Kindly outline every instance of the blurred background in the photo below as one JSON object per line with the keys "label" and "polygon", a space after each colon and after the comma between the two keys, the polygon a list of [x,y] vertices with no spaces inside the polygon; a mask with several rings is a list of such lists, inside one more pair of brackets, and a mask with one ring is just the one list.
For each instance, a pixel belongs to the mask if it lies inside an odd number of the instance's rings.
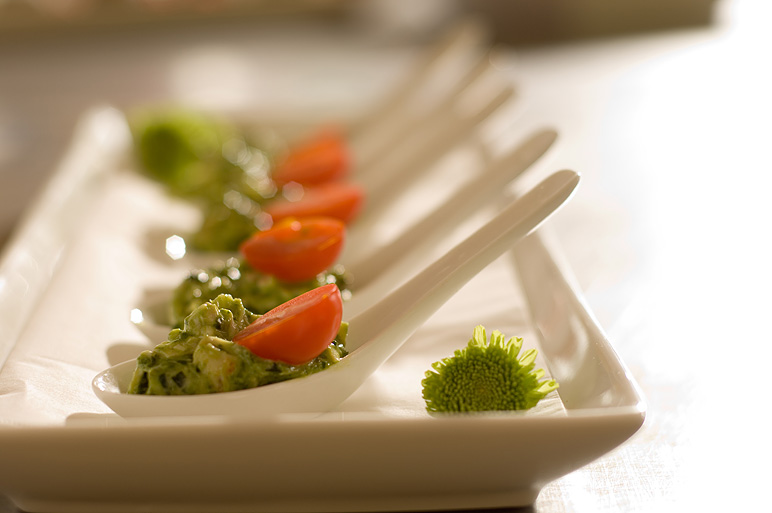
{"label": "blurred background", "polygon": [[462,15],[477,15],[488,25],[492,41],[514,49],[522,49],[701,27],[716,23],[715,0],[552,0],[481,1],[441,0],[186,0],[0,0],[0,241],[6,241],[19,216],[64,151],[77,117],[91,105],[108,104],[122,108],[171,101],[218,109],[289,110],[295,112],[334,105],[354,116],[399,80],[416,53]]}

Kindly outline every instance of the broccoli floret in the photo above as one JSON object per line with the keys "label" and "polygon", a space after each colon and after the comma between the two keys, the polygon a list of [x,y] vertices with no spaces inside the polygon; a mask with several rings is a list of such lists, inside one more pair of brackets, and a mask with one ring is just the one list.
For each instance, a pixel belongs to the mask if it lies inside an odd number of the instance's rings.
{"label": "broccoli floret", "polygon": [[534,369],[534,363],[537,353],[536,349],[530,349],[519,356],[523,339],[513,337],[506,341],[504,334],[493,330],[489,344],[484,326],[477,326],[466,347],[456,351],[452,357],[445,358],[432,364],[432,370],[427,371],[422,383],[427,412],[460,412],[506,410],[527,410],[534,406],[550,392],[558,388],[558,383],[554,380],[539,381],[545,375],[542,369]]}

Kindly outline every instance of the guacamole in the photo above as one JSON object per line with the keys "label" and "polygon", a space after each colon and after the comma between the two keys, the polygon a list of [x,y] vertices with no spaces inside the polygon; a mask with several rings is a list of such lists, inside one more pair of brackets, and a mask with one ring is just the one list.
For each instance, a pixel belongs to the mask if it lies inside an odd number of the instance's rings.
{"label": "guacamole", "polygon": [[180,110],[169,110],[136,114],[132,120],[132,129],[138,161],[146,175],[163,184],[169,193],[194,202],[202,211],[204,219],[199,229],[188,238],[193,248],[205,251],[234,251],[240,242],[259,229],[260,205],[276,196],[279,190],[270,175],[271,157],[238,128],[223,121],[190,111]]}
{"label": "guacamole", "polygon": [[147,113],[135,115],[132,125],[137,155],[140,163],[148,175],[166,185],[173,194],[184,196],[206,195],[208,186],[223,180],[228,173],[226,162],[222,155],[221,149],[224,142],[236,133],[234,129],[204,116],[190,111],[176,110],[175,111]]}
{"label": "guacamole", "polygon": [[259,229],[259,216],[262,211],[257,205],[247,210],[238,210],[223,202],[218,203],[213,202],[202,207],[202,221],[197,230],[185,238],[190,242],[191,247],[200,251],[234,251],[238,249],[240,243],[247,239]]}
{"label": "guacamole", "polygon": [[221,294],[227,294],[240,299],[246,309],[257,314],[263,314],[281,304],[314,288],[331,283],[336,283],[343,293],[347,287],[347,276],[343,267],[339,266],[320,274],[314,280],[298,283],[288,283],[280,281],[273,276],[256,270],[236,257],[232,258],[206,269],[197,269],[190,272],[188,276],[173,292],[171,308],[171,321],[173,326],[180,326],[189,314],[200,305],[215,298]]}
{"label": "guacamole", "polygon": [[348,326],[343,322],[337,337],[323,353],[309,362],[301,365],[294,365],[260,358],[244,347],[231,341],[233,337],[260,316],[245,309],[240,300],[227,295],[219,295],[213,300],[200,305],[185,319],[182,329],[172,329],[166,341],[140,354],[137,360],[137,366],[128,391],[131,394],[162,395],[203,394],[247,389],[308,375],[322,370],[336,363],[346,356],[345,341]]}

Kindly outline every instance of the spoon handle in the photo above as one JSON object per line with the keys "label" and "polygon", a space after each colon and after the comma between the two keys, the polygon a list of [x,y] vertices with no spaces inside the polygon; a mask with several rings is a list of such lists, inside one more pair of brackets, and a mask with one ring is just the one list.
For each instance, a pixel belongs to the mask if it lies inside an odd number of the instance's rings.
{"label": "spoon handle", "polygon": [[419,57],[403,81],[391,90],[387,96],[370,112],[350,129],[350,136],[358,154],[365,160],[370,156],[368,144],[371,145],[381,137],[379,128],[388,123],[404,126],[406,109],[412,96],[440,72],[441,66],[449,60],[458,60],[472,49],[484,46],[489,36],[483,24],[478,20],[466,17],[448,30],[441,39],[428,49],[427,53]]}
{"label": "spoon handle", "polygon": [[405,339],[464,285],[490,263],[535,229],[571,196],[579,182],[579,175],[572,171],[564,170],[554,173],[507,207],[494,218],[443,256],[377,303],[350,320],[349,349],[353,351],[366,342],[378,340],[378,344],[367,344],[378,348],[377,353],[393,353]]}
{"label": "spoon handle", "polygon": [[[449,125],[448,116],[458,111],[463,99],[472,95],[481,96],[476,91],[485,78],[493,75],[493,66],[491,62],[492,50],[476,57],[477,62],[466,72],[450,91],[440,93],[436,103],[419,107],[412,102],[405,101],[401,110],[395,110],[391,112],[392,119],[382,118],[378,124],[378,132],[371,135],[369,144],[361,140],[352,141],[357,180],[365,185],[378,178],[379,173],[392,168],[396,148],[400,153],[404,149],[420,149],[422,145],[410,144],[420,134],[429,134],[438,129],[443,129]],[[492,95],[485,95],[482,99],[487,99]]]}
{"label": "spoon handle", "polygon": [[374,217],[383,210],[397,194],[404,190],[406,183],[421,176],[421,172],[436,162],[450,149],[460,146],[478,126],[514,96],[514,87],[507,83],[475,105],[476,109],[461,115],[456,111],[448,109],[428,120],[421,126],[408,129],[403,133],[408,135],[405,140],[390,147],[390,153],[368,167],[358,171],[356,178],[359,184],[363,186],[368,195],[368,215]]}
{"label": "spoon handle", "polygon": [[403,256],[418,247],[429,247],[441,240],[450,228],[456,226],[474,212],[492,196],[524,172],[548,150],[557,137],[557,133],[549,128],[534,134],[508,154],[488,167],[482,175],[474,177],[439,207],[404,232],[394,240],[368,249],[366,254],[347,264],[347,268],[355,278],[357,289],[366,286],[381,275]]}

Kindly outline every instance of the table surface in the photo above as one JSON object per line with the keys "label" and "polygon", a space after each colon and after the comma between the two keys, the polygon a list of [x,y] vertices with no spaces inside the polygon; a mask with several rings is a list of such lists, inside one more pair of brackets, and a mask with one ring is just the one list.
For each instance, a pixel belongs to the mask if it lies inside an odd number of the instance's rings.
{"label": "table surface", "polygon": [[[772,35],[766,26],[772,9],[762,1],[721,2],[714,26],[503,52],[502,69],[516,83],[522,104],[515,121],[522,127],[553,125],[560,131],[559,149],[550,156],[549,167],[575,169],[584,175],[578,196],[551,222],[590,306],[646,395],[648,410],[645,425],[631,440],[605,457],[545,487],[532,509],[537,512],[597,511],[745,510],[767,502],[765,463],[772,454],[767,417],[757,401],[772,346],[766,319],[771,306],[772,272],[768,224],[772,216],[772,203],[767,199],[772,179],[768,142],[772,133],[772,80],[768,67]],[[99,101],[122,107],[172,98],[226,100],[210,95],[224,82],[231,84],[227,99],[257,106],[310,106],[325,95],[344,100],[329,75],[360,70],[373,98],[397,76],[411,54],[406,44],[383,48],[382,41],[359,32],[307,27],[294,32],[276,28],[256,31],[243,24],[141,34],[120,31],[101,35],[102,43],[94,46],[92,37],[68,37],[50,53],[51,40],[0,47],[0,233],[7,237],[21,212],[51,172],[81,111]],[[320,95],[261,97],[268,80],[315,81]],[[335,69],[318,69],[313,52],[334,51],[346,56]],[[16,511],[0,497],[0,513]]]}

